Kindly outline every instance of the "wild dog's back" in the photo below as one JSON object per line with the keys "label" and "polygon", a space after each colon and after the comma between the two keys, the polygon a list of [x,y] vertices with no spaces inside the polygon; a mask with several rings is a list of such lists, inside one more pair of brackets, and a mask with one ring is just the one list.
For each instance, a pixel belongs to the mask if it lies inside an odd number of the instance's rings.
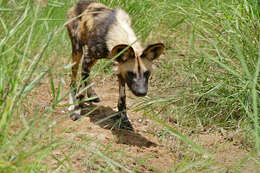
{"label": "wild dog's back", "polygon": [[141,45],[137,40],[136,36],[131,26],[131,22],[130,18],[127,13],[120,9],[111,9],[100,3],[93,2],[89,1],[81,1],[69,10],[67,14],[69,20],[72,20],[70,28],[73,28],[73,34],[79,41],[88,46],[90,55],[97,59],[103,58],[107,58],[112,49],[117,45],[122,44],[132,45],[133,48],[137,54],[141,53],[143,49],[142,49]]}
{"label": "wild dog's back", "polygon": [[[111,11],[111,9],[100,3],[98,3],[91,1],[79,1],[76,5],[69,9],[67,13],[67,17],[69,21],[68,25],[72,24],[76,25],[74,27],[74,29],[77,29],[77,34],[83,33],[84,32],[80,30],[86,30],[91,31],[92,28],[93,30],[94,24],[94,19],[95,21],[95,26],[103,17],[103,21],[105,16],[101,17],[101,12],[103,12],[103,15],[105,11]],[[108,16],[109,14],[105,15]],[[81,35],[76,35],[79,36]]]}
{"label": "wild dog's back", "polygon": [[91,1],[81,1],[79,2],[74,6],[67,11],[67,16],[68,22],[67,27],[68,25],[68,29],[76,29],[72,31],[76,32],[77,26],[78,26],[81,19],[81,16],[80,16],[83,12],[84,11],[85,11],[90,4],[94,2]]}

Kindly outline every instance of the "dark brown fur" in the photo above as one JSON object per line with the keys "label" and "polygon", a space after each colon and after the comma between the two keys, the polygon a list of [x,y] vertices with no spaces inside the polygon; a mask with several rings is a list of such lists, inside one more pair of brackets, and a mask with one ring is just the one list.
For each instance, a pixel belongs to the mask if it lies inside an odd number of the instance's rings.
{"label": "dark brown fur", "polygon": [[82,14],[82,11],[83,13],[92,2],[93,4],[93,1],[79,1],[75,7],[75,13],[77,17],[78,15]]}

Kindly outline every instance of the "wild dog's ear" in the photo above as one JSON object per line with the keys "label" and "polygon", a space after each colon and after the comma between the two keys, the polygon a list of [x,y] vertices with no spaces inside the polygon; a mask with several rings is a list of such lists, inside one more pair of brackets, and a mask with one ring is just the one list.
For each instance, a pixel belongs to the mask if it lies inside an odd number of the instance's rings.
{"label": "wild dog's ear", "polygon": [[141,56],[143,58],[147,58],[152,61],[153,60],[159,57],[163,52],[165,47],[164,44],[160,43],[155,43],[157,44],[153,44],[148,46],[147,47],[143,52]]}
{"label": "wild dog's ear", "polygon": [[117,56],[116,61],[120,62],[124,62],[128,59],[133,58],[135,57],[135,53],[133,48],[130,46],[125,44],[122,44],[115,46],[112,50],[110,55],[112,59],[115,56]]}

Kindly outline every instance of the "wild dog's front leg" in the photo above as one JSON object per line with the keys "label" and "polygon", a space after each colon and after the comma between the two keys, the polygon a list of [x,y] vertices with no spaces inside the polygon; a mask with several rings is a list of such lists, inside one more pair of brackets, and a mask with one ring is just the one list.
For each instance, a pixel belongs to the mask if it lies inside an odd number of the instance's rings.
{"label": "wild dog's front leg", "polygon": [[125,85],[125,81],[120,75],[118,76],[119,82],[119,93],[118,108],[120,119],[121,119],[119,127],[123,129],[133,130],[133,128],[127,116],[126,107],[126,100]]}

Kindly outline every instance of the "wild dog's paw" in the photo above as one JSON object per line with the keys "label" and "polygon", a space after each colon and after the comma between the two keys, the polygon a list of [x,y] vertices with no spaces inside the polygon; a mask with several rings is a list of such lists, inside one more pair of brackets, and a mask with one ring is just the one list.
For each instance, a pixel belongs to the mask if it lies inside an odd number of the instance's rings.
{"label": "wild dog's paw", "polygon": [[96,96],[97,97],[92,100],[89,101],[91,102],[95,102],[96,103],[100,102],[100,98]]}
{"label": "wild dog's paw", "polygon": [[71,120],[75,121],[78,120],[81,116],[81,111],[79,107],[77,107],[75,111],[73,108],[73,111],[70,115]]}
{"label": "wild dog's paw", "polygon": [[96,102],[94,103],[100,102],[100,98],[98,96],[95,92],[91,92],[93,93],[88,93],[89,102]]}
{"label": "wild dog's paw", "polygon": [[126,120],[121,120],[120,125],[119,123],[119,128],[122,129],[126,130],[133,131],[134,129],[130,121],[128,119]]}
{"label": "wild dog's paw", "polygon": [[75,121],[79,119],[81,116],[79,113],[72,113],[70,116],[71,120]]}
{"label": "wild dog's paw", "polygon": [[121,115],[118,115],[113,117],[114,120],[117,120],[119,130],[120,129],[129,130],[129,131],[133,131],[134,129],[131,123],[128,118],[127,118],[125,114]]}

